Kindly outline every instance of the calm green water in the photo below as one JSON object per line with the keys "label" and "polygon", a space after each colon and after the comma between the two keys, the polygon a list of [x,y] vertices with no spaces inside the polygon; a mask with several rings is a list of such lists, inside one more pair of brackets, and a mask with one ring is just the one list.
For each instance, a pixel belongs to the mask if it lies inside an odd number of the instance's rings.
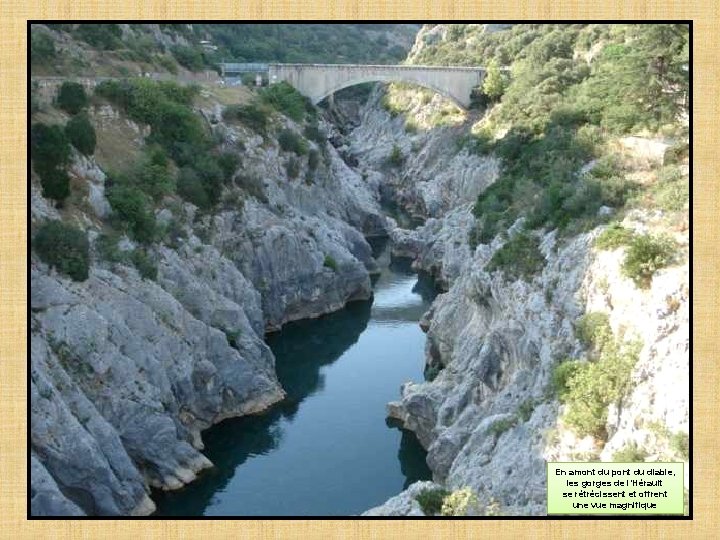
{"label": "calm green water", "polygon": [[399,397],[399,385],[408,380],[423,381],[424,336],[417,323],[434,296],[432,284],[412,273],[406,264],[390,263],[386,249],[378,256],[383,270],[376,282],[373,302],[356,302],[339,312],[314,320],[290,324],[267,339],[276,357],[279,378],[289,397],[266,414],[225,421],[204,432],[205,453],[216,466],[184,489],[169,493],[156,492],[157,516],[314,516],[355,515],[386,500],[414,481],[431,478],[424,451],[412,434],[386,425],[386,403]]}

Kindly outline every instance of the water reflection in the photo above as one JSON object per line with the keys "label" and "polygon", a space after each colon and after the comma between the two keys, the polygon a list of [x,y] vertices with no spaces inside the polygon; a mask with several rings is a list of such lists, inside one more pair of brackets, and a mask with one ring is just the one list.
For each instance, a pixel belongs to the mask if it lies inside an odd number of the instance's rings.
{"label": "water reflection", "polygon": [[399,386],[407,380],[423,380],[424,336],[417,323],[435,294],[430,283],[414,276],[407,261],[391,261],[386,244],[380,240],[373,243],[381,270],[375,284],[374,301],[352,303],[339,312],[313,320],[291,323],[267,339],[275,355],[278,377],[287,393],[287,399],[264,415],[228,420],[204,432],[205,452],[216,467],[180,491],[154,494],[159,516],[238,515],[353,515],[382,502],[416,480],[430,478],[424,452],[412,433],[385,426],[385,403],[398,397]]}
{"label": "water reflection", "polygon": [[201,479],[177,491],[169,492],[156,492],[154,498],[158,507],[157,516],[202,515],[215,493],[222,492],[234,475],[237,468],[249,458],[268,454],[280,444],[283,433],[281,424],[283,420],[293,420],[303,399],[324,388],[324,378],[320,371],[321,367],[336,360],[347,349],[355,343],[367,326],[371,311],[371,301],[350,303],[345,309],[314,320],[299,321],[288,325],[280,332],[269,335],[267,341],[276,356],[276,371],[287,395],[286,399],[265,414],[228,419],[204,432],[205,454],[216,466],[204,473]]}

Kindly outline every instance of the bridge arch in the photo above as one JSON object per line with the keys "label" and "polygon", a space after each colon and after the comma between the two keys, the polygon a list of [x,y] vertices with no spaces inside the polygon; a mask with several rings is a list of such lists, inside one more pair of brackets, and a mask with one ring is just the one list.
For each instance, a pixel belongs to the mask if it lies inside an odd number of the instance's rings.
{"label": "bridge arch", "polygon": [[312,99],[314,105],[316,105],[324,99],[343,89],[370,82],[382,82],[391,83],[398,82],[413,84],[433,91],[448,99],[461,109],[466,109],[467,105],[459,98],[447,90],[425,81],[421,81],[410,77],[390,77],[373,76],[369,77],[362,77],[345,81],[341,83],[329,90],[325,91],[323,95]]}
{"label": "bridge arch", "polygon": [[269,79],[271,83],[286,81],[315,104],[335,92],[344,88],[368,82],[405,82],[427,88],[448,98],[462,108],[467,109],[470,104],[470,94],[473,88],[481,84],[484,76],[484,69],[479,67],[449,67],[397,65],[319,64],[269,64]]}

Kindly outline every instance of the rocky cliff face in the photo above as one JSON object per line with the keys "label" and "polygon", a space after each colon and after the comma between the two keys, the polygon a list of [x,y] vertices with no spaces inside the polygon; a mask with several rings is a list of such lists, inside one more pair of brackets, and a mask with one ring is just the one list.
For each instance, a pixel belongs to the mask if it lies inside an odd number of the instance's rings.
{"label": "rocky cliff face", "polygon": [[[347,301],[371,297],[370,273],[377,270],[365,237],[386,233],[386,223],[379,210],[374,187],[348,168],[329,144],[316,146],[324,158],[309,182],[288,178],[285,164],[289,158],[272,138],[264,140],[241,126],[218,123],[213,130],[223,134],[227,151],[243,143],[243,169],[216,213],[201,215],[192,204],[175,202],[158,211],[157,220],[179,239],[150,248],[158,268],[156,280],[144,279],[128,263],[109,263],[100,256],[97,238],[110,211],[105,195],[106,176],[94,159],[75,154],[70,171],[75,186],[82,186],[82,200],[60,210],[43,197],[33,176],[32,223],[59,218],[85,229],[93,245],[93,262],[88,280],[78,283],[50,269],[33,254],[31,274],[31,422],[32,462],[31,511],[33,515],[146,515],[154,510],[148,487],[173,490],[193,480],[200,471],[213,465],[202,454],[201,431],[222,419],[262,411],[285,396],[275,374],[273,355],[262,339],[266,331],[278,329],[287,321],[317,316],[341,308]],[[104,107],[90,111],[95,122],[133,124]],[[136,246],[126,237],[117,246],[127,252]],[[219,106],[213,105],[200,113],[214,114]],[[285,127],[298,130],[288,119]],[[304,165],[301,178],[310,173]]]}
{"label": "rocky cliff face", "polygon": [[[406,121],[403,115],[391,115],[381,106],[382,92],[375,92],[362,112],[360,125],[349,138],[348,151],[358,162],[357,168],[373,181],[380,183],[381,191],[387,199],[395,202],[412,214],[425,217],[438,217],[461,204],[475,201],[479,193],[497,178],[499,161],[495,158],[471,155],[465,150],[457,152],[457,139],[462,128],[451,125],[428,129],[421,128],[429,123],[428,118],[445,109],[448,105],[437,95],[426,105],[421,98],[413,100],[409,107],[408,115],[417,119],[420,129],[406,128]],[[398,149],[402,164],[389,162],[394,148]]]}
{"label": "rocky cliff face", "polygon": [[[640,289],[621,272],[624,248],[604,252],[593,245],[602,228],[568,238],[559,238],[556,231],[535,233],[544,260],[542,271],[530,278],[514,280],[487,268],[492,254],[520,231],[521,221],[489,243],[471,247],[468,239],[475,222],[470,201],[496,178],[498,162],[450,151],[455,133],[449,127],[418,135],[405,133],[403,119],[390,115],[375,102],[363,113],[364,123],[350,135],[350,148],[356,150],[359,163],[377,167],[395,144],[407,150],[404,166],[384,176],[401,204],[429,218],[423,226],[414,230],[394,229],[391,234],[394,255],[412,257],[414,266],[430,272],[447,292],[438,296],[421,323],[427,332],[426,369],[437,374],[431,382],[404,384],[400,399],[388,404],[388,414],[416,434],[426,449],[434,480],[449,490],[470,487],[477,494],[481,507],[515,515],[543,515],[546,508],[545,461],[601,459],[612,462],[614,453],[629,446],[642,449],[648,459],[688,460],[671,442],[673,435],[688,433],[689,383],[688,331],[689,323],[687,233],[675,233],[681,250],[674,265],[656,274],[649,289]],[[581,358],[587,353],[575,334],[579,316],[591,312],[607,313],[614,335],[622,339],[639,339],[643,345],[620,407],[609,407],[606,441],[578,437],[563,421],[564,407],[553,393],[551,382],[554,367],[565,358]],[[417,484],[366,515],[416,515],[419,510],[413,498],[428,485]],[[635,211],[622,223],[631,230],[646,231],[657,227],[658,213]]]}

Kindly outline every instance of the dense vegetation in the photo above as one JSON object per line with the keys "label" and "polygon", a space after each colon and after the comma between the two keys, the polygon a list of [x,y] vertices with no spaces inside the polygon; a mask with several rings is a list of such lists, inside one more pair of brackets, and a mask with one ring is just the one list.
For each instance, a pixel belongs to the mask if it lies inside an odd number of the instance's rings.
{"label": "dense vegetation", "polygon": [[525,232],[521,232],[508,241],[499,249],[495,252],[486,267],[487,271],[502,270],[508,279],[514,279],[523,278],[528,280],[536,273],[542,269],[545,263],[545,258],[539,248],[538,240]]}
{"label": "dense vegetation", "polygon": [[[481,224],[475,240],[486,243],[521,216],[527,216],[526,226],[531,229],[544,227],[565,230],[581,230],[600,221],[597,215],[601,205],[622,208],[634,194],[636,186],[624,180],[621,166],[607,158],[588,174],[580,176],[576,173],[591,159],[608,156],[604,144],[608,137],[633,132],[665,133],[676,128],[678,115],[687,110],[688,72],[688,26],[681,24],[615,25],[604,24],[516,25],[510,30],[486,33],[480,25],[448,25],[445,39],[427,44],[412,60],[417,64],[489,65],[482,103],[499,102],[484,121],[462,142],[470,151],[483,154],[493,152],[504,160],[500,178],[478,198],[474,211]],[[510,66],[512,75],[509,81],[497,66]]]}
{"label": "dense vegetation", "polygon": [[384,24],[204,24],[195,26],[198,33],[208,33],[219,47],[218,56],[249,62],[267,62],[358,63],[395,63],[404,59],[408,48],[392,43],[385,34],[389,32],[404,36],[408,46],[420,25]]}
{"label": "dense vegetation", "polygon": [[41,259],[50,266],[67,275],[76,281],[83,281],[88,278],[89,260],[89,245],[86,233],[72,226],[59,221],[49,221],[41,226],[33,239],[33,246]]}
{"label": "dense vegetation", "polygon": [[134,208],[139,208],[142,197],[134,192],[142,191],[153,200],[173,193],[175,184],[168,176],[166,160],[169,156],[182,169],[178,183],[178,193],[203,209],[212,208],[219,200],[223,185],[230,173],[221,167],[233,166],[215,149],[215,143],[203,125],[200,118],[192,109],[192,103],[199,90],[194,86],[182,86],[172,82],[160,82],[143,79],[133,79],[120,81],[106,81],[97,86],[96,95],[107,99],[123,109],[129,117],[136,121],[150,125],[151,133],[146,142],[158,147],[146,164],[146,170],[135,175],[139,181],[129,181],[127,176],[117,178],[123,187],[117,203],[131,196]]}
{"label": "dense vegetation", "polygon": [[[190,71],[219,70],[218,64],[223,61],[256,62],[357,63],[398,63],[404,59],[419,25],[411,24],[159,24],[166,39],[158,39],[156,30],[145,24],[130,25],[124,28],[117,24],[54,24],[34,24],[31,28],[31,57],[34,69],[42,66],[44,70],[64,74],[97,74],[99,68],[114,75],[127,76],[134,71],[127,63],[134,63],[143,71],[151,71],[177,73],[180,66]],[[102,52],[102,59],[90,57],[71,48],[57,47],[53,35],[48,33],[43,26],[68,35],[77,42]]]}
{"label": "dense vegetation", "polygon": [[640,342],[624,342],[614,337],[607,321],[607,316],[587,314],[578,326],[578,338],[592,348],[587,360],[568,360],[556,365],[552,375],[552,386],[560,401],[567,406],[563,421],[581,436],[590,435],[604,440],[607,436],[605,429],[609,405],[616,403],[626,394],[630,384],[630,376],[640,353]]}

